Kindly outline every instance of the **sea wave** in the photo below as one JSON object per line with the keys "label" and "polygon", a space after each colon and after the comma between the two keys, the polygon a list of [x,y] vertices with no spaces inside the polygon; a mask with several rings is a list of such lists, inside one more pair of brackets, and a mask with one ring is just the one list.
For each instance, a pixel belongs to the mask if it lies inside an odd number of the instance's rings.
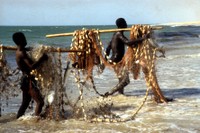
{"label": "sea wave", "polygon": [[199,58],[200,57],[200,53],[196,53],[198,54],[188,54],[182,55],[184,54],[178,55],[171,55],[167,56],[166,60],[167,59],[171,59],[169,60],[180,58]]}
{"label": "sea wave", "polygon": [[163,32],[158,34],[158,35],[160,38],[173,37],[199,37],[199,34],[197,33],[193,33],[188,31],[178,32],[172,31],[174,32]]}
{"label": "sea wave", "polygon": [[20,29],[17,31],[24,32],[32,32],[32,30],[30,29]]}
{"label": "sea wave", "polygon": [[188,43],[190,42],[186,43],[183,43],[179,42],[181,43],[171,44],[172,45],[168,44],[168,45],[163,44],[159,45],[162,46],[166,49],[165,50],[169,51],[170,50],[176,50],[181,49],[179,50],[183,49],[181,50],[189,49],[193,50],[198,49],[200,49],[200,43]]}

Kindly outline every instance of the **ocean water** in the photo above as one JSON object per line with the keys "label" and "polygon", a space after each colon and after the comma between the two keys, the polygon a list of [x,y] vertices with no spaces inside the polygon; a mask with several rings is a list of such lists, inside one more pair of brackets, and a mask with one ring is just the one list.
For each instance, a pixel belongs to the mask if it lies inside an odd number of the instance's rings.
{"label": "ocean water", "polygon": [[[84,28],[87,29],[107,29],[114,28],[114,26],[0,26],[0,39],[1,37],[0,43],[4,44],[5,45],[15,45],[12,40],[12,34],[15,32],[23,32],[26,36],[28,44],[31,46],[34,44],[42,44],[49,45],[53,46],[66,47],[70,46],[71,42],[72,36],[66,37],[48,38],[45,37],[46,35],[51,34],[64,33],[73,32],[76,30],[80,30]],[[107,40],[109,40],[110,36],[107,36],[110,34],[104,34],[103,36],[102,34],[102,39]]]}
{"label": "ocean water", "polygon": [[[61,133],[76,132],[80,133],[85,132],[117,133],[148,132],[153,132],[195,133],[199,133],[200,129],[199,125],[200,121],[200,72],[199,68],[200,64],[200,26],[191,25],[189,26],[163,26],[163,29],[155,31],[155,35],[157,43],[165,48],[166,52],[166,58],[158,58],[156,64],[157,76],[160,87],[165,96],[173,98],[175,100],[169,103],[159,104],[154,103],[150,94],[143,107],[137,115],[135,119],[127,122],[115,123],[102,122],[96,123],[90,123],[85,121],[74,119],[67,119],[59,121],[51,120],[39,120],[31,115],[35,111],[32,109],[28,109],[25,116],[18,120],[15,120],[14,117],[21,103],[21,96],[9,99],[6,103],[4,99],[1,99],[1,103],[3,107],[2,114],[0,118],[0,132],[5,133],[10,133],[14,132],[21,133],[41,133],[52,132]],[[14,46],[12,39],[12,35],[14,32],[21,31],[26,35],[28,44],[30,46],[41,44],[58,47],[70,47],[72,37],[45,38],[46,34],[51,34],[71,32],[84,28],[93,29],[108,29],[115,28],[115,26],[19,26],[15,27],[11,26],[0,26],[0,43],[7,46]],[[121,95],[113,95],[111,98],[115,107],[113,111],[115,113],[121,117],[124,118],[133,114],[142,102],[147,88],[144,81],[144,77],[142,77],[138,80],[133,80],[131,77],[131,82],[125,89],[125,96]],[[105,69],[101,75],[95,75],[95,84],[99,92],[104,93],[117,84],[117,80],[113,71],[109,69]],[[14,51],[6,51],[6,57],[9,65],[14,69],[16,65],[15,60]],[[105,47],[106,47],[111,38],[112,33],[101,34],[101,39]],[[128,37],[128,32],[126,32],[126,36]],[[69,82],[69,86],[73,86]]]}

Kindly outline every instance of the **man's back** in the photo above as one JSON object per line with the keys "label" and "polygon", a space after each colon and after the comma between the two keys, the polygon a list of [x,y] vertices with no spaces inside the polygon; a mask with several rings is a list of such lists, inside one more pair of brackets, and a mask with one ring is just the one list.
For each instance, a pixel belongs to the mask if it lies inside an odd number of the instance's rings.
{"label": "man's back", "polygon": [[118,32],[114,33],[114,34],[112,38],[110,46],[111,44],[112,54],[111,61],[112,59],[112,61],[117,63],[118,62],[123,58],[125,51],[125,45],[124,41],[128,39],[123,35],[123,32]]}

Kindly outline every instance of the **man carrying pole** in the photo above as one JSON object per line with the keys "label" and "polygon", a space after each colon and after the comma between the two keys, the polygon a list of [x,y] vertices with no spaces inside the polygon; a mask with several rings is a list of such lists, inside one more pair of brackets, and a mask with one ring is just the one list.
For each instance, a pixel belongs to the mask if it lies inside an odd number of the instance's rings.
{"label": "man carrying pole", "polygon": [[[146,35],[145,37],[137,39],[132,40],[128,40],[124,35],[124,31],[118,31],[114,33],[112,39],[109,44],[106,50],[106,53],[108,57],[110,54],[111,49],[112,51],[112,55],[110,59],[113,63],[117,63],[121,61],[124,55],[125,51],[125,45],[129,46],[134,47],[139,43],[140,43],[146,39],[149,38],[149,35]],[[128,74],[128,72],[124,72],[124,74],[122,75],[118,75],[119,82],[118,86],[105,94],[107,97],[107,95],[111,95],[118,91],[118,93],[123,94],[124,94],[124,87],[128,85],[130,82]],[[127,28],[127,24],[124,18],[119,18],[116,20],[116,24],[118,28]]]}

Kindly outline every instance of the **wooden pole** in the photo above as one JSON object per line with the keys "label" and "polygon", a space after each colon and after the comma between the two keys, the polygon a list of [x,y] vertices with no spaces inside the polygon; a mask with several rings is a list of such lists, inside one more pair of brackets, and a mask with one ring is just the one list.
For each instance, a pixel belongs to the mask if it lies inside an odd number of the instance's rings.
{"label": "wooden pole", "polygon": [[5,46],[1,45],[0,47],[4,48],[2,49],[5,50],[17,50],[17,47],[13,46]]}
{"label": "wooden pole", "polygon": [[[59,48],[52,47],[51,46],[49,50],[46,51],[51,52],[85,52],[85,50],[72,50],[65,48],[61,48],[57,47]],[[2,46],[3,50],[17,50],[17,47],[13,46],[6,46],[0,45],[0,49]],[[47,46],[47,48],[48,48],[48,47]]]}
{"label": "wooden pole", "polygon": [[[130,28],[124,28],[120,29],[112,29],[98,30],[100,31],[96,30],[96,32],[103,33],[113,32],[122,31],[129,31],[132,29]],[[68,32],[70,33],[66,33],[52,34],[46,35],[47,38],[60,37],[67,36],[71,36],[75,33],[73,32]],[[159,30],[163,28],[164,27],[158,26],[154,26],[150,28],[153,30]]]}

